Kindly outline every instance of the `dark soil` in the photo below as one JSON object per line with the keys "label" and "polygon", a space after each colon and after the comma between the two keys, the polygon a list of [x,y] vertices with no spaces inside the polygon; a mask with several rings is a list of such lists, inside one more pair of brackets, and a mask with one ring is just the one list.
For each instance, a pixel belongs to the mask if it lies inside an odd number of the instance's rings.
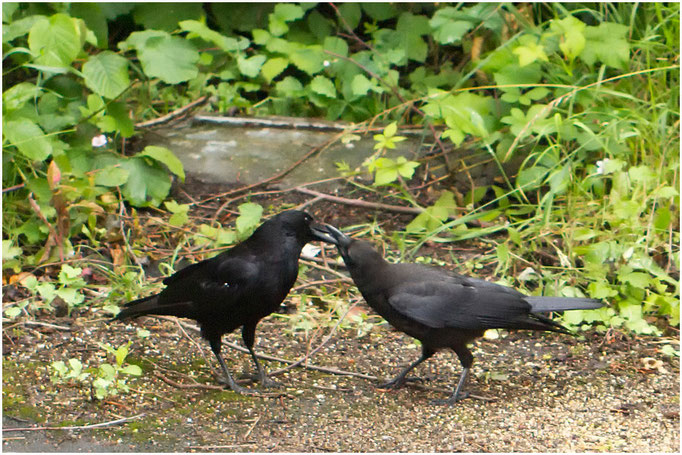
{"label": "dark soil", "polygon": [[[679,360],[661,353],[661,338],[628,336],[615,332],[574,337],[550,333],[502,332],[500,339],[480,339],[473,347],[475,361],[468,388],[477,398],[467,399],[449,408],[433,404],[431,400],[447,398],[462,370],[453,352],[441,352],[415,371],[422,381],[390,393],[376,389],[380,379],[388,379],[419,356],[420,349],[412,339],[379,322],[362,302],[355,309],[375,323],[369,333],[358,336],[359,325],[350,322],[335,330],[335,322],[306,331],[296,329],[292,315],[303,293],[313,296],[307,305],[323,307],[348,299],[361,302],[355,288],[337,282],[345,290],[327,302],[312,286],[288,298],[282,313],[263,320],[257,330],[257,352],[295,361],[330,337],[326,344],[306,363],[379,378],[373,380],[297,367],[274,377],[283,387],[244,397],[215,387],[216,361],[196,331],[171,319],[146,318],[127,324],[107,324],[108,314],[97,306],[59,318],[52,313],[33,319],[59,327],[13,323],[3,326],[3,451],[25,452],[44,451],[77,452],[121,451],[164,452],[222,451],[229,452],[583,452],[679,452]],[[50,363],[75,357],[90,368],[111,361],[97,343],[122,345],[132,340],[128,362],[142,366],[144,375],[128,379],[129,391],[98,401],[89,387],[74,381],[58,384],[50,382]],[[305,208],[321,220],[343,226],[376,222],[387,232],[410,221],[412,217],[337,205],[321,201]],[[449,262],[450,255],[473,257],[480,253],[475,244],[455,246],[427,245],[419,254],[437,256]],[[236,374],[254,372],[249,355],[227,348],[223,354]],[[288,194],[251,198],[265,206],[295,206],[307,200]],[[185,186],[176,198],[199,200],[214,188]],[[328,272],[313,270],[301,277],[298,284],[338,277]],[[225,199],[192,213],[210,218]],[[121,423],[95,428],[67,430],[58,427],[102,424],[122,419]],[[270,372],[287,366],[278,362],[264,362]],[[151,331],[149,338],[137,337],[139,327]],[[238,332],[224,338],[241,345]],[[50,427],[37,432],[17,428]],[[654,369],[644,358],[660,361]],[[235,222],[227,210],[225,224]],[[258,385],[245,380],[246,386],[258,390]],[[232,211],[243,199],[229,205]],[[325,256],[334,257],[332,248]]]}

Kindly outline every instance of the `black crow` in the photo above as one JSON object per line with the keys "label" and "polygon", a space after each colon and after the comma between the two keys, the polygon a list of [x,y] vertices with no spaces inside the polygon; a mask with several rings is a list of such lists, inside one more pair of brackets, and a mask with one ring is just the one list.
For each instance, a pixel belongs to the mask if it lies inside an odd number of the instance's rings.
{"label": "black crow", "polygon": [[248,239],[215,257],[187,266],[162,281],[167,287],[157,294],[127,303],[113,320],[122,320],[147,315],[169,315],[197,320],[201,330],[201,334],[210,344],[212,350],[219,362],[228,386],[235,392],[245,393],[249,390],[236,384],[220,354],[222,335],[242,326],[242,338],[254,361],[260,382],[264,387],[277,384],[268,377],[258,361],[253,349],[256,326],[261,319],[276,311],[289,292],[297,277],[299,256],[304,245],[311,240],[334,241],[320,225],[315,224],[311,215],[301,211],[292,210],[283,212],[265,221]]}
{"label": "black crow", "polygon": [[444,269],[418,264],[402,263],[390,264],[368,242],[352,239],[332,226],[327,225],[327,230],[336,240],[336,245],[356,285],[370,307],[397,329],[421,341],[422,345],[421,357],[398,374],[396,378],[381,386],[385,388],[397,388],[403,385],[408,372],[443,348],[450,348],[456,353],[463,367],[461,377],[450,398],[440,402],[450,404],[468,396],[462,391],[474,358],[466,344],[482,336],[485,330],[494,328],[548,331],[571,334],[565,327],[538,313],[583,309],[596,309],[603,305],[597,300],[586,298],[574,298],[527,296],[511,288],[474,278],[467,277]]}

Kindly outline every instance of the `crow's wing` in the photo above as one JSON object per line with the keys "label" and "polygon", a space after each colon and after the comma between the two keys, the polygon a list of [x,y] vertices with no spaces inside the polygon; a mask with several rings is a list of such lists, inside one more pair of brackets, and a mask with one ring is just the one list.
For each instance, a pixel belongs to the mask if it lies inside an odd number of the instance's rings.
{"label": "crow's wing", "polygon": [[244,257],[216,256],[216,257],[193,264],[179,271],[164,281],[168,286],[159,294],[159,304],[170,304],[180,302],[193,302],[195,306],[222,304],[228,305],[239,300],[253,289],[260,280],[260,261],[256,258],[248,256]]}
{"label": "crow's wing", "polygon": [[480,280],[459,279],[450,281],[424,281],[402,284],[392,289],[387,299],[391,307],[403,315],[432,328],[451,328],[481,330],[492,328],[516,327],[521,320],[526,320],[531,306],[523,300],[524,296],[513,289]]}

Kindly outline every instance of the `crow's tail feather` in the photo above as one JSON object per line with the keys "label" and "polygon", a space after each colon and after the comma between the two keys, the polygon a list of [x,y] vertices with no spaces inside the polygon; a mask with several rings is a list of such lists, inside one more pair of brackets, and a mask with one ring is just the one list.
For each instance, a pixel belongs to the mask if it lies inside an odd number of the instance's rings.
{"label": "crow's tail feather", "polygon": [[531,313],[537,313],[560,312],[572,310],[587,309],[597,309],[603,306],[602,302],[596,299],[584,298],[556,297],[530,296],[524,299],[531,305]]}
{"label": "crow's tail feather", "polygon": [[160,304],[158,300],[158,293],[151,296],[135,300],[124,304],[124,308],[110,321],[132,319],[140,316],[151,315],[169,315],[183,317],[187,317],[188,307],[188,302],[181,302],[170,304]]}

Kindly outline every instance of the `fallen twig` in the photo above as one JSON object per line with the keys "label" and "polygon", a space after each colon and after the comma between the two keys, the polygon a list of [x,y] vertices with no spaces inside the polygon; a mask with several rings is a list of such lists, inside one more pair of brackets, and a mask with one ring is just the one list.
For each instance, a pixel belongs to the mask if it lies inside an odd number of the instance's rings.
{"label": "fallen twig", "polygon": [[21,324],[25,325],[34,326],[41,326],[51,328],[58,330],[67,331],[72,331],[73,329],[69,327],[52,324],[43,322],[35,321],[21,321]]}
{"label": "fallen twig", "polygon": [[107,422],[77,426],[51,427],[46,426],[40,427],[11,428],[3,428],[2,432],[25,431],[33,431],[56,430],[82,430],[107,427],[115,425],[139,418],[140,418],[146,415],[144,412],[135,416],[123,418]]}
{"label": "fallen twig", "polygon": [[159,117],[158,118],[135,124],[135,128],[141,128],[153,126],[164,123],[168,122],[174,118],[179,117],[183,115],[190,110],[204,103],[209,99],[208,95],[204,95],[196,100],[163,116]]}
{"label": "fallen twig", "polygon": [[335,196],[323,193],[303,187],[294,188],[294,190],[301,193],[318,197],[327,200],[353,206],[385,210],[404,213],[415,214],[419,214],[423,212],[424,208],[414,207],[406,207],[366,201],[358,199],[351,199],[343,197]]}

